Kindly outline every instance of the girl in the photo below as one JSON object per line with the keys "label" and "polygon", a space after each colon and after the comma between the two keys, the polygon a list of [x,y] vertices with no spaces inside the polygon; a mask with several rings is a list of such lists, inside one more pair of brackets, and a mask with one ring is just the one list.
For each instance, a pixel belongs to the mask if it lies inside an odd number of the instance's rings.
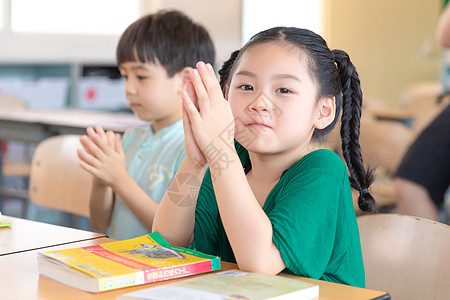
{"label": "girl", "polygon": [[[183,119],[187,154],[157,210],[152,229],[158,232],[172,244],[185,247],[191,244],[199,251],[220,256],[223,261],[237,262],[240,269],[255,272],[276,274],[281,271],[302,276],[364,287],[364,270],[357,224],[353,207],[350,184],[359,191],[359,207],[365,211],[375,211],[374,201],[368,190],[373,174],[364,169],[358,140],[362,96],[358,75],[347,54],[339,50],[330,51],[323,39],[309,30],[294,28],[277,27],[256,34],[240,51],[235,51],[219,72],[221,79],[219,84],[210,65],[200,62],[191,73],[191,82],[183,96]],[[334,152],[327,150],[310,151],[311,138],[330,132],[336,122],[342,106],[341,130],[343,154],[350,174],[350,183],[345,164]]]}

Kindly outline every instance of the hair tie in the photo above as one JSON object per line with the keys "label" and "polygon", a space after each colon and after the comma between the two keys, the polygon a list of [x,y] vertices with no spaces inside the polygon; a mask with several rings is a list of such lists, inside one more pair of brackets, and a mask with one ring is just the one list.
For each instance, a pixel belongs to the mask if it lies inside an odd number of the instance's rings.
{"label": "hair tie", "polygon": [[360,197],[365,197],[368,193],[369,195],[369,191],[368,188],[364,188],[364,189],[360,191]]}

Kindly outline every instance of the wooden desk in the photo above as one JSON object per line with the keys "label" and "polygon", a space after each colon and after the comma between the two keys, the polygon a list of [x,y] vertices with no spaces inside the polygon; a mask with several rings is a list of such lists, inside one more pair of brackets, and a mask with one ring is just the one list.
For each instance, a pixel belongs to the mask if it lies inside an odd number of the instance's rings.
{"label": "wooden desk", "polygon": [[[190,277],[176,279],[147,284],[134,287],[129,287],[95,294],[82,291],[65,285],[44,277],[40,277],[38,273],[36,254],[41,251],[87,246],[96,244],[109,242],[114,240],[107,238],[98,238],[93,240],[71,243],[66,245],[19,253],[11,255],[0,257],[0,266],[2,266],[2,272],[0,272],[0,289],[2,292],[2,298],[9,299],[62,299],[66,300],[91,299],[114,299],[119,295],[146,288],[153,286],[166,284],[179,280],[183,280]],[[338,300],[343,299],[347,300],[366,299],[390,299],[389,293],[359,288],[312,279],[283,274],[284,277],[289,277],[314,283],[319,285],[320,300],[329,299]],[[232,263],[222,262],[222,267],[221,271],[225,270],[236,269],[237,265]],[[204,274],[195,276],[203,276]]]}
{"label": "wooden desk", "polygon": [[[86,241],[99,238],[100,237],[105,237],[105,235],[97,233],[44,223],[2,215],[2,221],[10,222],[12,227],[0,228],[0,257],[22,252],[27,251],[38,250],[43,248],[81,241]],[[4,266],[0,263],[0,274],[5,271]]]}

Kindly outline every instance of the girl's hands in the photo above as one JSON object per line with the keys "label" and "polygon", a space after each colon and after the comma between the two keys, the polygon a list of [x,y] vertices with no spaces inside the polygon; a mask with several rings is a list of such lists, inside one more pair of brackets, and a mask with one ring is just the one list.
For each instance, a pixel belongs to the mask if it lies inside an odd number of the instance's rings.
{"label": "girl's hands", "polygon": [[100,126],[97,126],[95,130],[91,127],[87,128],[87,135],[80,136],[80,141],[84,149],[78,149],[77,154],[80,160],[80,167],[90,173],[98,180],[104,184],[114,188],[114,185],[120,181],[127,173],[125,166],[125,158],[121,143],[120,135],[110,131],[105,132]]}
{"label": "girl's hands", "polygon": [[206,160],[209,164],[215,157],[213,154],[224,152],[222,150],[234,149],[234,120],[230,106],[227,100],[223,96],[220,86],[213,69],[210,64],[205,65],[202,61],[197,64],[197,69],[193,69],[190,74],[191,83],[187,84],[187,91],[182,93],[184,117],[186,146],[186,150],[191,157],[199,161]]}
{"label": "girl's hands", "polygon": [[[183,104],[182,110],[183,118],[182,116],[185,136],[185,147],[187,155],[191,160],[191,163],[199,167],[203,167],[207,162],[205,157],[196,142],[194,136],[191,123],[188,114]],[[186,87],[186,92],[192,100],[195,107],[198,107],[198,103],[194,88],[191,81],[188,81]]]}

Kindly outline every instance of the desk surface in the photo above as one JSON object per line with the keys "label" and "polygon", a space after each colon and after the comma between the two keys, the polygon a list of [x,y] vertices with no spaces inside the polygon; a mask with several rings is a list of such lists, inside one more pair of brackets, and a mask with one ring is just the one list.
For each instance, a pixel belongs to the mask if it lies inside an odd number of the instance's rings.
{"label": "desk surface", "polygon": [[[114,299],[119,295],[126,293],[153,286],[165,284],[179,280],[184,280],[185,278],[176,279],[147,284],[134,287],[129,287],[101,293],[95,294],[82,291],[43,277],[39,277],[36,257],[38,252],[43,251],[86,246],[113,241],[112,239],[106,238],[98,238],[93,240],[71,243],[63,246],[51,247],[44,249],[29,251],[0,257],[0,264],[2,267],[2,272],[0,272],[0,289],[5,299],[62,299],[66,300],[77,299]],[[388,295],[383,292],[359,288],[312,279],[284,274],[280,276],[290,277],[314,283],[319,285],[320,300],[325,299],[331,299],[336,300],[343,299],[347,300],[362,299],[390,299],[382,297]],[[236,264],[222,262],[222,267],[221,271],[225,270],[236,269]]]}
{"label": "desk surface", "polygon": [[[6,216],[2,215],[2,221],[11,222],[11,227],[0,228],[0,257],[14,254],[14,253],[26,251],[65,244],[73,242],[83,241],[101,237],[105,237],[105,235],[87,231],[81,230],[23,219]],[[1,271],[4,270],[2,265]]]}
{"label": "desk surface", "polygon": [[54,110],[8,109],[10,110],[0,109],[0,139],[22,140],[32,142],[38,142],[49,136],[61,134],[84,134],[87,127],[101,125],[104,129],[122,132],[128,128],[145,126],[150,124],[139,119],[131,113],[100,111],[72,109]]}
{"label": "desk surface", "polygon": [[50,110],[13,109],[9,110],[0,110],[0,120],[33,123],[41,123],[49,125],[55,125],[82,128],[99,125],[103,126],[108,129],[119,131],[123,131],[127,128],[143,126],[149,123],[141,120],[131,113],[106,111],[72,109]]}

